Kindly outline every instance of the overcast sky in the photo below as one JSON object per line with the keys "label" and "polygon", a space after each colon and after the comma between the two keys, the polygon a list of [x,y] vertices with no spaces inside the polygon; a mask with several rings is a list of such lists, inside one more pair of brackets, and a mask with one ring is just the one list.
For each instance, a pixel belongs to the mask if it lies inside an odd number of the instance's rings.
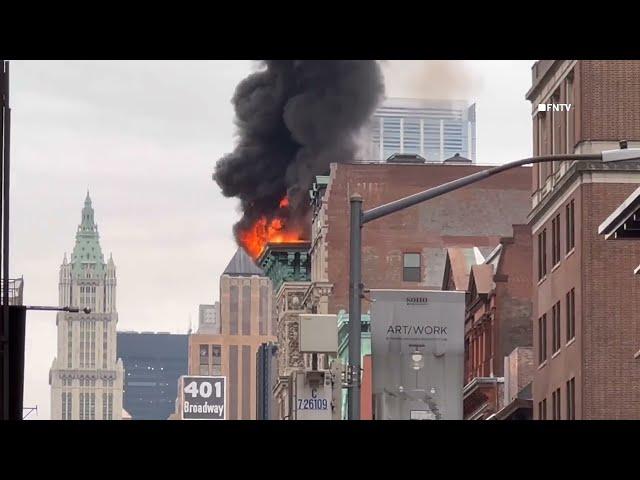
{"label": "overcast sky", "polygon": [[[105,260],[112,251],[117,270],[119,330],[187,332],[190,321],[197,326],[198,305],[218,300],[218,279],[236,248],[230,229],[238,217],[236,200],[223,198],[211,177],[215,161],[235,146],[233,111],[230,101],[236,84],[257,66],[251,61],[125,61],[55,62],[15,61],[11,63],[12,163],[11,275],[25,278],[24,301],[27,305],[58,305],[58,272],[64,253],[72,251],[86,191],[90,190]],[[383,62],[388,96],[468,99],[477,103],[477,163],[499,163],[531,155],[530,105],[523,98],[531,83],[531,61],[409,62]],[[24,405],[38,407],[37,419],[49,419],[50,408],[49,368],[56,353],[55,313],[28,312]]]}

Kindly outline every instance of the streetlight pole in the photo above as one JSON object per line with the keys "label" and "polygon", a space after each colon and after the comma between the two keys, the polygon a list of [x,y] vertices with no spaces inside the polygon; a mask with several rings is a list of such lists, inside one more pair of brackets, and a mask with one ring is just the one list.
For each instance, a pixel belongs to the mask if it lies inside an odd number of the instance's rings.
{"label": "streetlight pole", "polygon": [[363,212],[363,198],[357,194],[350,196],[351,213],[350,246],[350,275],[349,288],[350,292],[349,335],[348,343],[349,353],[349,362],[348,371],[351,375],[350,387],[348,391],[348,419],[353,420],[360,420],[361,322],[361,301],[363,296],[362,271],[361,257],[362,253],[362,227],[367,223],[385,216],[483,180],[505,171],[525,165],[556,161],[595,161],[600,160],[607,163],[640,159],[640,149],[627,149],[627,143],[623,141],[620,149],[590,154],[548,155],[528,158],[505,163],[449,182],[371,209]]}
{"label": "streetlight pole", "polygon": [[[0,334],[0,343],[2,347],[2,374],[5,379],[9,377],[10,349],[9,341],[10,333],[9,284],[9,211],[10,159],[10,129],[11,111],[9,101],[9,61],[0,60],[0,98],[1,110],[0,115],[2,119],[0,123],[1,129],[0,134],[1,138],[0,143],[1,150],[0,155],[2,161],[0,186],[1,206],[1,241],[2,247],[1,260],[2,286],[2,322],[3,328]],[[2,414],[4,418],[8,418],[10,409],[8,402],[9,394],[8,379],[2,387],[3,391]]]}

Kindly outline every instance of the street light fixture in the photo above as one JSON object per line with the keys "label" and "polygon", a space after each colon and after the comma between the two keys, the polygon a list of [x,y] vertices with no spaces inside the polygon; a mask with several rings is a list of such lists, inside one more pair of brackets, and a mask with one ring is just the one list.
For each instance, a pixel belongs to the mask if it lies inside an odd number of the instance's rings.
{"label": "street light fixture", "polygon": [[414,352],[411,355],[411,367],[412,369],[417,371],[423,368],[424,366],[424,356],[417,347],[416,347]]}
{"label": "street light fixture", "polygon": [[[49,311],[64,311],[72,313],[79,313],[81,308],[77,307],[64,307],[42,306],[25,306],[25,310]],[[83,313],[87,314],[91,314],[91,309],[87,307],[81,309]]]}
{"label": "street light fixture", "polygon": [[350,198],[350,270],[349,293],[349,335],[348,339],[349,361],[352,383],[348,391],[348,419],[360,420],[360,374],[361,352],[361,301],[363,296],[362,271],[361,257],[362,253],[362,228],[366,223],[483,180],[507,170],[530,164],[559,161],[600,161],[608,163],[640,159],[640,148],[628,149],[626,141],[620,141],[620,149],[588,154],[570,154],[537,156],[505,163],[449,182],[371,209],[363,211],[363,197],[354,193]]}

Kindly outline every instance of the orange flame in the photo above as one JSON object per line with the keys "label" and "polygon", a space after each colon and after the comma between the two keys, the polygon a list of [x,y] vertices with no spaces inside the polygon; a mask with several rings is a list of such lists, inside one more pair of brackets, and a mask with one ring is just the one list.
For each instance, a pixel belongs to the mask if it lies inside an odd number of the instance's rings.
{"label": "orange flame", "polygon": [[[249,229],[244,231],[239,234],[241,244],[249,255],[254,259],[257,259],[269,243],[296,243],[305,241],[301,237],[301,232],[287,229],[285,218],[280,217],[276,217],[272,219],[263,216],[254,223]],[[286,196],[278,203],[281,209],[289,207],[289,201]]]}

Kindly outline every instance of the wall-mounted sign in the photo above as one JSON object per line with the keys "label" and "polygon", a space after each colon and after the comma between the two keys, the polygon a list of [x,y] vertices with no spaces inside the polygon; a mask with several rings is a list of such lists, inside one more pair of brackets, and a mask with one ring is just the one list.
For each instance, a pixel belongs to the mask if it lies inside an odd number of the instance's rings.
{"label": "wall-mounted sign", "polygon": [[181,418],[185,420],[222,420],[226,419],[226,377],[222,376],[183,376],[181,379]]}
{"label": "wall-mounted sign", "polygon": [[373,387],[375,399],[377,419],[462,419],[462,397],[464,366],[464,331],[465,293],[456,291],[396,290],[371,290],[372,305],[371,314]]}
{"label": "wall-mounted sign", "polygon": [[309,383],[309,378],[305,372],[298,372],[296,376],[295,403],[294,407],[295,411],[295,419],[300,420],[332,420],[332,389],[330,372],[324,372],[322,381],[318,382]]}

